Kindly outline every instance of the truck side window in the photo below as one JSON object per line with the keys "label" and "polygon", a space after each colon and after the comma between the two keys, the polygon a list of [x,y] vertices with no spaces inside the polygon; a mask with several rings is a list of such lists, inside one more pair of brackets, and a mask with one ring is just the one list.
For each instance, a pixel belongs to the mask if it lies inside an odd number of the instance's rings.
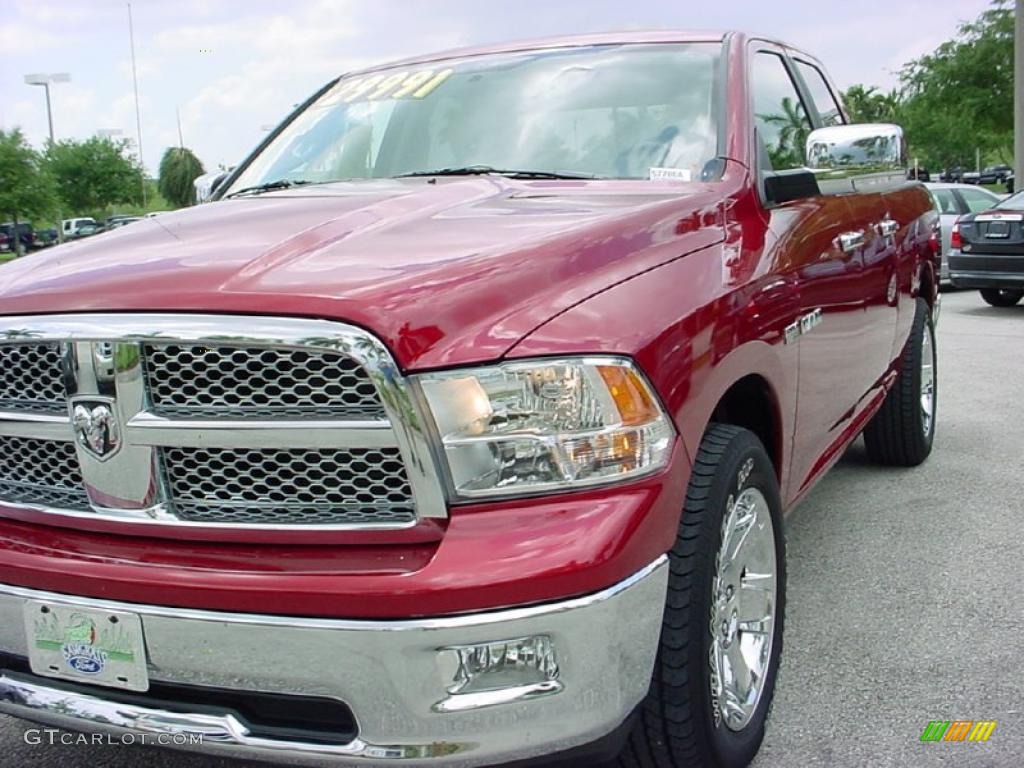
{"label": "truck side window", "polygon": [[752,81],[755,124],[766,151],[773,170],[778,171],[804,167],[805,142],[811,126],[806,110],[781,56],[775,53],[757,52],[752,60]]}
{"label": "truck side window", "polygon": [[842,125],[845,121],[837,99],[821,71],[816,66],[800,60],[796,60],[796,66],[808,89],[811,98],[824,126]]}

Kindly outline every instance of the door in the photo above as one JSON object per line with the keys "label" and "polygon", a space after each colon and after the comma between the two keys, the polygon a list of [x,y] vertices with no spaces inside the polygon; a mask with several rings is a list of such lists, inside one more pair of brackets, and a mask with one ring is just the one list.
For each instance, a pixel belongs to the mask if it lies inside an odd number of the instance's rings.
{"label": "door", "polygon": [[[848,349],[857,362],[850,361],[848,369],[854,376],[854,365],[859,370],[860,398],[868,393],[884,373],[890,361],[890,353],[897,322],[898,255],[902,243],[911,239],[904,216],[900,216],[883,191],[889,185],[871,185],[866,191],[862,189],[845,196],[850,212],[850,224],[844,236],[843,246],[860,264],[860,292],[864,307],[863,326],[855,338],[849,340]],[[797,79],[809,104],[816,114],[815,125],[821,127],[844,124],[843,112],[835,95],[836,91],[818,64],[804,54],[794,53],[792,60]]]}
{"label": "door", "polygon": [[[777,239],[777,270],[791,277],[799,292],[797,313],[789,320],[785,343],[799,346],[798,402],[788,498],[794,497],[823,463],[867,384],[867,368],[856,352],[865,344],[860,338],[864,324],[865,307],[861,256],[865,240],[858,235],[867,229],[868,221],[855,222],[846,196],[821,195],[776,206],[768,211],[770,228]],[[785,56],[775,47],[760,45],[751,54],[750,75],[754,121],[766,171],[781,171],[804,167],[804,141],[812,126],[806,101],[795,84]]]}
{"label": "door", "polygon": [[881,381],[892,361],[892,351],[897,328],[898,310],[901,286],[909,294],[909,270],[902,278],[897,269],[914,246],[913,234],[910,230],[912,214],[898,197],[879,192],[850,194],[847,199],[851,210],[851,221],[858,231],[863,232],[863,244],[856,254],[862,265],[860,289],[865,309],[862,328],[851,351],[862,363],[858,403]]}

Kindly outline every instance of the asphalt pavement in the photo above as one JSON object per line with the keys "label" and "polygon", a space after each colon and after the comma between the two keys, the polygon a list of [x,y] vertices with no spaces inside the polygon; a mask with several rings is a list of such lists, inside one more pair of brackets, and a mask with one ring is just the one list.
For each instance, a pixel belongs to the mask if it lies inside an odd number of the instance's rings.
{"label": "asphalt pavement", "polygon": [[[766,740],[754,768],[807,768],[813,766],[886,766],[994,768],[1024,767],[1024,611],[1021,604],[1024,504],[1024,307],[992,309],[974,292],[946,293],[939,331],[939,423],[934,454],[924,466],[911,470],[880,469],[869,464],[859,441],[787,520],[789,585],[782,673]],[[51,768],[238,768],[242,763],[126,746],[25,744],[26,723],[0,716],[0,766]],[[920,736],[931,720],[997,720],[988,742],[920,742]]]}

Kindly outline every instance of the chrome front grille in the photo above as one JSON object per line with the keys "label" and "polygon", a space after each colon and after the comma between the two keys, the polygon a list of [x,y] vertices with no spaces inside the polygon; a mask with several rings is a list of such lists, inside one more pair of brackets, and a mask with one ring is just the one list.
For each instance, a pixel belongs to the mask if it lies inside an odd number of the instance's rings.
{"label": "chrome front grille", "polygon": [[57,507],[74,511],[82,511],[90,509],[88,497],[85,491],[74,444],[70,442],[14,437],[0,435],[0,499],[15,503]]}
{"label": "chrome front grille", "polygon": [[166,344],[143,345],[143,359],[147,385],[154,414],[170,416],[260,417],[317,417],[380,419],[386,417],[376,387],[364,369],[354,360],[339,353],[292,349]]}
{"label": "chrome front grille", "polygon": [[33,413],[64,413],[68,409],[61,366],[61,349],[58,343],[33,343],[29,344],[0,344],[0,410],[15,410]]}
{"label": "chrome front grille", "polygon": [[409,523],[415,519],[411,490],[398,449],[308,450],[228,450],[171,448],[162,451],[172,505],[182,519],[200,522],[218,522],[273,523],[285,520],[294,525]]}
{"label": "chrome front grille", "polygon": [[409,526],[422,518],[447,516],[444,496],[411,392],[383,344],[363,330],[327,321],[191,315],[76,315],[0,319],[0,504],[30,506],[50,514],[85,513],[100,518],[192,526],[290,529],[380,528]]}

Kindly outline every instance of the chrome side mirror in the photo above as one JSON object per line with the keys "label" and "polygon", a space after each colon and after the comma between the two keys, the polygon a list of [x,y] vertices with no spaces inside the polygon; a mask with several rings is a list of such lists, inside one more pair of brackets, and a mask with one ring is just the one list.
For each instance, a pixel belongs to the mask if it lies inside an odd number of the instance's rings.
{"label": "chrome side mirror", "polygon": [[848,191],[868,183],[890,184],[904,180],[907,166],[907,149],[902,127],[892,124],[855,124],[828,127],[811,131],[806,142],[806,165],[817,177],[823,193]]}
{"label": "chrome side mirror", "polygon": [[856,124],[827,127],[811,131],[806,142],[806,165],[813,170],[869,171],[890,170],[906,170],[906,146],[902,128],[892,124]]}
{"label": "chrome side mirror", "polygon": [[230,170],[221,172],[213,181],[210,186],[210,196],[214,195],[218,190],[222,184],[228,177],[230,174]]}
{"label": "chrome side mirror", "polygon": [[195,191],[195,203],[201,203],[210,202],[219,187],[230,174],[230,171],[211,171],[196,178],[193,183]]}

